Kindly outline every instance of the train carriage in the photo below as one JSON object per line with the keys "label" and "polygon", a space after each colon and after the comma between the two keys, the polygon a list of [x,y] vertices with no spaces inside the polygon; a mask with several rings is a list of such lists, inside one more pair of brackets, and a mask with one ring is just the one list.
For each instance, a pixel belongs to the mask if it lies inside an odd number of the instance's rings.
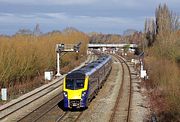
{"label": "train carriage", "polygon": [[112,60],[110,56],[104,56],[100,58],[93,62],[88,64],[88,65],[81,68],[72,72],[68,73],[64,79],[63,87],[64,101],[64,107],[67,108],[73,108],[71,107],[79,108],[83,108],[88,107],[89,102],[97,93],[100,87],[102,87],[103,83],[104,83],[105,79],[110,71],[111,70],[111,66]]}

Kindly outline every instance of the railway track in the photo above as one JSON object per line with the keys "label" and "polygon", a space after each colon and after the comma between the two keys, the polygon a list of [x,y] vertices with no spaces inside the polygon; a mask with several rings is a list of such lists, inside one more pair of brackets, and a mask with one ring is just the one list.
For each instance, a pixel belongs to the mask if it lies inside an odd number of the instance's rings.
{"label": "railway track", "polygon": [[[83,110],[75,111],[67,111],[63,110],[63,96],[62,92],[60,92],[52,97],[51,99],[45,102],[31,111],[27,114],[15,120],[15,121],[26,122],[30,122],[53,121],[57,122],[64,121],[78,121],[81,117],[84,111]],[[112,56],[116,57],[118,62],[121,62],[122,69],[122,79],[121,84],[118,95],[115,105],[112,110],[113,111],[112,113],[109,121],[124,121],[129,122],[130,118],[130,114],[131,98],[131,77],[129,68],[125,61],[120,57],[118,55],[114,55]],[[6,117],[7,118],[8,118],[17,111],[25,107],[29,104],[31,104],[35,101],[37,101],[42,97],[47,95],[47,93],[52,91],[58,88],[62,87],[62,81],[63,77],[57,81],[58,82],[57,85],[58,86],[54,85],[53,84],[56,84],[54,81],[52,84],[50,88],[50,84],[49,86],[44,86],[44,87],[29,95],[27,95],[27,98],[23,98],[16,103],[11,104],[5,108],[0,108],[0,121],[3,120],[7,121]],[[89,58],[88,59],[85,63],[88,63],[96,59],[95,58],[94,56]],[[3,112],[7,112],[6,113],[2,115]],[[41,91],[45,91],[42,94]],[[18,106],[14,108],[12,106]],[[11,111],[9,110],[12,109]]]}
{"label": "railway track", "polygon": [[[46,95],[51,93],[52,92],[53,92],[61,87],[63,82],[62,79],[63,79],[65,75],[61,75],[63,76],[59,78],[54,81],[39,88],[38,88],[35,90],[22,96],[19,98],[5,105],[0,107],[0,121],[11,121],[12,119],[13,118],[13,120],[18,121],[18,120],[22,120],[28,116],[29,114],[33,114],[32,113],[46,104],[50,101],[54,99],[57,99],[58,96],[62,96],[58,94],[57,94],[50,98],[48,99],[50,100],[46,101],[42,104],[37,107],[35,107],[37,108],[26,113],[23,113],[23,117],[22,117],[15,119],[13,117],[14,116],[16,116],[16,112],[20,111],[21,109],[25,109],[28,105],[33,104],[36,100],[36,102],[43,97],[46,97]],[[78,67],[76,69],[82,66],[86,63],[90,62],[95,59],[95,56],[90,56],[85,63]],[[49,111],[55,107],[56,105],[57,107],[57,101],[55,106],[55,103],[54,106],[50,108],[50,110]],[[43,114],[45,115],[48,111]],[[43,116],[42,114],[41,116]]]}
{"label": "railway track", "polygon": [[71,111],[65,112],[55,121],[57,122],[62,122],[60,121],[65,122],[77,122],[83,113],[83,110],[79,110],[81,111],[78,111],[74,112],[76,111]]}
{"label": "railway track", "polygon": [[64,76],[63,76],[54,82],[48,85],[46,85],[43,87],[35,91],[30,94],[28,94],[21,99],[20,99],[17,101],[13,103],[8,105],[9,106],[5,106],[5,107],[0,109],[0,120],[1,120],[9,116],[19,110],[28,105],[44,96],[48,93],[57,88],[61,85],[62,85],[62,80]]}
{"label": "railway track", "polygon": [[[63,110],[63,94],[60,94],[50,101],[49,101],[45,104],[42,106],[41,106],[31,113],[30,113],[26,116],[25,116],[18,121],[21,122],[43,122],[41,121],[46,122],[53,121],[57,122],[64,121],[77,121],[81,115],[83,111],[82,110],[76,111],[69,111]],[[61,100],[60,102],[58,101]],[[60,104],[62,105],[59,105]]]}
{"label": "railway track", "polygon": [[131,101],[132,95],[131,91],[132,86],[130,70],[128,65],[125,60],[126,59],[124,59],[118,55],[112,55],[115,57],[119,60],[120,63],[121,61],[122,71],[122,78],[121,85],[119,89],[118,97],[117,98],[114,106],[113,111],[112,113],[109,121],[111,122],[116,121],[122,121],[122,122],[124,121],[129,122],[130,120],[130,113]]}
{"label": "railway track", "polygon": [[[131,84],[130,80],[127,85],[125,82],[127,81],[128,75],[131,80],[130,75],[130,71],[128,66],[124,60],[120,59],[121,58],[117,55],[113,55],[117,58],[117,62],[120,62],[122,66],[123,70],[122,78],[122,84],[118,94],[119,94],[114,107],[113,112],[111,116],[110,122],[111,121],[126,121],[128,122],[130,118],[130,113],[131,95],[130,93],[132,92],[128,92],[129,90],[131,91]],[[64,122],[75,121],[73,122],[79,121],[79,120],[83,114],[84,111],[83,110],[75,111],[71,110],[73,111],[64,111],[60,114],[56,116],[55,121],[56,122]],[[51,121],[47,118],[45,119],[40,119],[39,122],[42,121]],[[126,106],[125,104],[121,105],[120,105],[125,99]],[[120,111],[116,108],[121,108],[121,113],[118,112]],[[51,113],[48,115],[54,116],[53,113]],[[130,89],[125,91],[124,89]],[[126,96],[127,97],[122,97],[122,96]],[[119,117],[121,118],[118,118]]]}
{"label": "railway track", "polygon": [[59,100],[63,99],[63,94],[61,94],[63,93],[59,94],[54,97],[53,98],[53,99],[46,102],[42,105],[37,108],[31,112],[29,113],[25,116],[18,120],[18,121],[23,122],[29,122],[27,121],[32,122],[40,121],[41,119],[41,118],[54,109],[58,107],[59,101]]}

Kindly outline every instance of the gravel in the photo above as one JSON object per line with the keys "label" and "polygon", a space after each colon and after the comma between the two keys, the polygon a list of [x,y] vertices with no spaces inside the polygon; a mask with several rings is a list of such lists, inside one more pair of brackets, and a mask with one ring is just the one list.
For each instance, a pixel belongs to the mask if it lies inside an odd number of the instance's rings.
{"label": "gravel", "polygon": [[81,121],[88,122],[92,122],[90,121],[96,122],[94,121],[101,122],[101,121],[105,122],[110,120],[110,115],[111,117],[113,106],[114,108],[115,103],[118,93],[121,83],[122,74],[121,76],[122,70],[120,64],[121,63],[116,62],[112,64],[112,70],[110,74],[110,75],[102,88],[96,97],[90,104],[90,105],[87,110],[83,113],[79,120]]}
{"label": "gravel", "polygon": [[134,75],[139,73],[134,69],[133,65],[129,63],[130,68],[131,72],[132,80],[132,91],[133,95],[132,93],[133,98],[132,96],[131,109],[131,120],[129,121],[136,122],[143,122],[147,121],[146,117],[150,111],[148,103],[148,98],[144,95],[145,89],[141,87],[141,80],[138,75]]}
{"label": "gravel", "polygon": [[[110,75],[102,88],[96,97],[90,104],[90,105],[87,110],[84,111],[82,115],[79,119],[79,121],[86,122],[108,122],[110,119],[112,112],[118,93],[119,88],[120,88],[122,76],[122,69],[120,63],[116,62],[115,61],[112,65],[112,71],[110,74]],[[130,116],[130,121],[135,122],[142,122],[146,121],[146,114],[147,116],[149,112],[148,101],[147,97],[143,95],[144,91],[144,89],[140,87],[141,80],[135,75],[133,75],[138,73],[134,70],[134,69],[132,64],[129,64],[131,72],[132,80],[132,93],[133,91],[132,98]],[[124,121],[123,120],[123,117],[119,114],[120,115],[115,115],[121,117],[122,117],[122,119],[118,120]],[[121,110],[121,108],[118,108],[118,110]],[[117,118],[115,121],[118,121]]]}
{"label": "gravel", "polygon": [[[84,111],[79,119],[79,121],[86,122],[108,122],[110,119],[114,105],[115,105],[116,99],[118,95],[119,89],[121,85],[122,75],[122,68],[119,62],[114,61],[112,65],[112,70],[107,80],[102,88],[99,92],[95,99],[93,99],[88,108]],[[147,121],[146,116],[149,112],[148,99],[143,93],[145,92],[145,89],[141,88],[140,83],[141,85],[141,81],[136,74],[137,74],[132,64],[129,63],[132,79],[132,95],[131,110],[130,114],[131,116],[130,121],[135,122],[140,122]],[[18,119],[25,115],[29,112],[31,111],[42,103],[47,100],[51,97],[53,97],[52,94],[47,95],[36,103],[33,103],[30,108],[25,108],[18,113],[16,113],[6,120],[4,121],[18,121]],[[54,91],[53,95],[59,94],[59,91],[63,91],[61,86],[60,88]],[[122,108],[118,108],[119,110]]]}

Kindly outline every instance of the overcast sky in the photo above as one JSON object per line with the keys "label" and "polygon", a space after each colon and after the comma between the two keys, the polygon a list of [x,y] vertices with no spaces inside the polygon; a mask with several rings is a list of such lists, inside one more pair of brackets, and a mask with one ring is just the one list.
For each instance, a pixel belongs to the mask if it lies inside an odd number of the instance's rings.
{"label": "overcast sky", "polygon": [[33,30],[34,26],[38,23],[40,26],[42,32],[47,32],[55,30],[61,30],[67,27],[74,27],[81,31],[86,32],[96,32],[109,33],[122,34],[124,30],[129,29],[134,29],[142,31],[143,29],[145,18],[154,17],[155,8],[161,3],[166,3],[169,7],[172,10],[178,14],[180,14],[180,0],[0,0],[0,34],[14,34],[18,30],[24,28]]}

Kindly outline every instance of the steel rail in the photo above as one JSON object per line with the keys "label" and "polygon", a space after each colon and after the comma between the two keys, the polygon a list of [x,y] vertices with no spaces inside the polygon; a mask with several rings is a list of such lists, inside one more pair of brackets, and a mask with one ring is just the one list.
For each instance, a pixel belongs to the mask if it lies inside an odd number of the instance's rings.
{"label": "steel rail", "polygon": [[[27,103],[20,105],[22,106],[19,106],[13,110],[12,110],[6,114],[2,116],[0,116],[0,120],[1,120],[15,112],[31,103],[40,98],[44,96],[51,91],[55,90],[57,88],[63,84],[59,82],[64,78],[64,76],[57,81],[52,84],[48,85],[45,87],[32,94],[31,94],[20,100],[15,103],[14,103],[10,105],[5,108],[4,107],[1,111],[0,109],[0,113],[8,109],[11,109],[11,107],[16,106],[16,105],[24,102],[24,101]],[[54,89],[53,90],[51,89],[48,90],[46,89],[52,87],[50,86],[56,86],[52,88]],[[35,97],[31,100],[29,101],[25,101],[30,98],[33,97]],[[42,93],[42,94],[38,96],[35,96],[39,93]],[[43,93],[41,92],[45,92]],[[48,91],[45,91],[46,90]]]}
{"label": "steel rail", "polygon": [[116,99],[115,104],[113,108],[113,113],[112,113],[109,121],[112,122],[113,122],[115,114],[116,110],[117,112],[117,107],[119,103],[119,100],[122,95],[123,86],[124,80],[124,69],[123,65],[121,61],[117,56],[113,55],[113,56],[117,58],[121,65],[122,69],[122,78],[121,82],[122,80],[121,85],[119,89],[118,94],[118,95]]}
{"label": "steel rail", "polygon": [[[31,114],[35,111],[42,107],[42,106],[46,104],[53,99],[54,99],[58,96],[60,95],[58,94],[59,95],[55,95],[52,99],[47,101],[32,111],[17,121],[21,121],[22,120]],[[56,107],[59,102],[60,101],[57,102],[46,111],[44,112],[34,120],[33,119],[34,122],[40,119],[41,118],[54,108]],[[85,62],[89,63],[87,62],[92,62],[90,61],[95,59],[93,59],[94,57],[95,56],[91,57],[93,56],[89,56],[87,61]],[[59,87],[63,85],[61,84],[63,83],[59,84],[55,87],[53,87],[53,90],[51,88],[51,91],[54,91],[55,90]],[[62,78],[57,81],[60,81],[65,77],[63,76]],[[37,99],[42,97],[44,95],[40,96],[37,98]],[[35,99],[31,101],[31,103],[35,101],[36,99]],[[44,94],[45,96],[47,92],[50,92],[48,91]],[[62,95],[63,93],[64,92],[59,93]],[[49,88],[47,87],[43,89]],[[26,106],[25,104],[24,106]]]}
{"label": "steel rail", "polygon": [[[47,101],[41,105],[37,108],[32,111],[25,116],[18,120],[19,121],[20,121],[27,117],[34,112],[49,102],[53,99],[54,99],[58,96],[64,94],[62,92],[59,94],[54,96],[52,99]],[[57,102],[52,106],[44,112],[39,116],[32,121],[34,122],[40,119],[41,118],[47,113],[55,107],[56,107],[59,102],[60,101]]]}
{"label": "steel rail", "polygon": [[78,122],[79,119],[82,115],[84,111],[83,111],[81,112],[80,112],[76,119],[75,118],[74,122]]}
{"label": "steel rail", "polygon": [[68,112],[64,112],[55,122],[58,122],[68,114]]}
{"label": "steel rail", "polygon": [[[60,121],[67,116],[67,118],[69,118],[68,115],[68,113],[71,113],[68,111],[65,112],[55,121],[58,122]],[[77,122],[82,115],[84,111],[80,111],[80,113],[78,113],[78,114],[74,119],[74,120],[72,121]],[[96,58],[94,55],[90,61],[89,59],[89,63],[93,61],[91,60],[95,60]],[[77,113],[76,112],[76,114],[77,114]]]}
{"label": "steel rail", "polygon": [[[0,120],[2,120],[8,116],[19,110],[35,101],[44,96],[48,93],[55,90],[64,83],[61,82],[65,76],[64,74],[63,76],[52,83],[48,84],[50,85],[46,84],[45,83],[44,87],[39,89],[33,93],[28,95],[21,99],[3,108],[0,108],[0,113],[6,111],[8,110],[6,109],[12,109],[12,110],[11,110],[5,114],[4,115],[0,114]],[[87,62],[90,62],[92,60],[92,56],[91,55]],[[16,105],[22,103],[24,102],[26,103],[19,106]],[[29,99],[32,97],[32,100],[28,101],[26,100]],[[41,95],[37,96],[35,95],[39,94],[42,93]],[[51,86],[54,89],[50,89]],[[13,107],[16,106],[14,109],[11,108]],[[49,90],[46,89],[50,88],[49,89]]]}
{"label": "steel rail", "polygon": [[116,100],[115,103],[113,110],[113,114],[112,112],[110,119],[110,122],[114,121],[115,115],[116,112],[119,104],[119,100],[120,100],[123,93],[123,86],[125,81],[124,80],[125,68],[123,64],[124,63],[128,69],[130,79],[129,88],[129,92],[130,90],[129,94],[127,110],[128,110],[126,120],[128,122],[130,121],[130,109],[131,105],[132,93],[132,84],[131,80],[132,80],[131,78],[130,69],[128,65],[124,59],[118,55],[114,55],[116,54],[112,55],[113,56],[117,58],[121,64],[122,68],[122,80],[121,85],[119,89],[118,95]]}

